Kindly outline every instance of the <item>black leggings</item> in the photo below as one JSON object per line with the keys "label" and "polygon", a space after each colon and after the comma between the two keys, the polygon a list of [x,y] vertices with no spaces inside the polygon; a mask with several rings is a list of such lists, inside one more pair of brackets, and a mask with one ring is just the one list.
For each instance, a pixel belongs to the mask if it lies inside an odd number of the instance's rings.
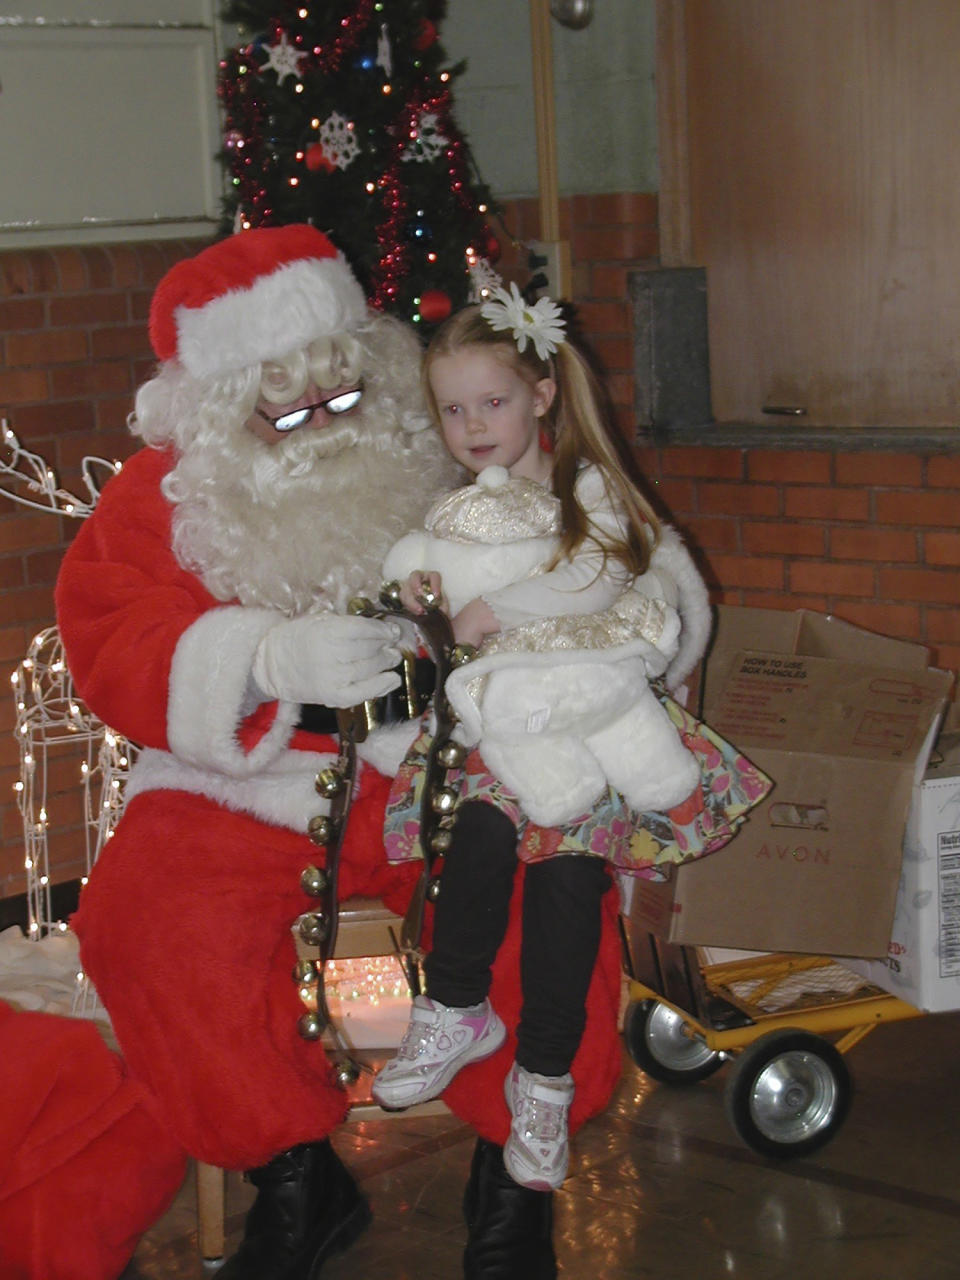
{"label": "black leggings", "polygon": [[[586,996],[598,950],[601,930],[601,899],[611,883],[602,859],[586,856],[561,856],[527,865],[524,885],[521,975],[523,1002],[518,1030],[517,1062],[527,1070],[550,1076],[566,1074],[584,1033]],[[505,933],[517,864],[517,830],[503,813],[484,801],[468,801],[460,807],[450,850],[446,853],[435,915],[433,948],[425,960],[426,993],[444,1004],[459,1008],[481,1002],[489,992],[492,965]]]}

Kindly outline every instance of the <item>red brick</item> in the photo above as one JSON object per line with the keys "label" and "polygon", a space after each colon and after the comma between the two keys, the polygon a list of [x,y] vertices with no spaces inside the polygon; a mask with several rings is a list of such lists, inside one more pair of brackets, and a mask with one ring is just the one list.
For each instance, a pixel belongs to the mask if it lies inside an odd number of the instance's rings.
{"label": "red brick", "polygon": [[633,449],[633,455],[642,475],[649,477],[657,477],[661,476],[660,452],[655,446],[635,445]]}
{"label": "red brick", "polygon": [[826,544],[825,532],[821,526],[792,523],[744,522],[742,530],[743,550],[757,554],[777,554],[787,556],[823,556]]}
{"label": "red brick", "polygon": [[26,366],[68,363],[85,360],[88,354],[88,340],[86,332],[80,329],[61,329],[14,335],[9,336],[6,343],[7,363],[14,366]]}
{"label": "red brick", "polygon": [[869,494],[865,491],[838,490],[826,488],[799,488],[788,487],[785,491],[784,513],[789,517],[809,519],[862,521],[869,518]]}
{"label": "red brick", "polygon": [[30,265],[19,251],[0,253],[0,297],[13,297],[33,294],[35,290]]}
{"label": "red brick", "polygon": [[657,250],[657,233],[652,229],[616,226],[612,227],[579,227],[574,230],[572,251],[575,259],[614,262],[653,257]]}
{"label": "red brick", "polygon": [[16,554],[0,554],[0,593],[24,586],[26,569],[23,556]]}
{"label": "red brick", "polygon": [[928,461],[927,480],[929,485],[937,487],[948,487],[960,489],[960,456],[956,455],[931,457]]}
{"label": "red brick", "polygon": [[893,453],[857,453],[837,454],[835,461],[836,483],[846,485],[889,486],[899,487],[916,486],[922,484],[922,460],[916,455]]}
{"label": "red brick", "polygon": [[51,370],[52,393],[55,397],[128,393],[132,391],[129,365],[125,362],[99,362]]}
{"label": "red brick", "polygon": [[798,609],[816,610],[822,612],[827,609],[826,597],[814,595],[805,596],[792,593],[761,593],[743,592],[740,603],[749,607],[769,608],[784,611],[792,611]]}
{"label": "red brick", "polygon": [[22,626],[0,628],[0,662],[9,663],[11,668],[18,664],[26,649],[28,642],[27,630]]}
{"label": "red brick", "polygon": [[875,572],[872,567],[824,562],[795,561],[790,564],[790,588],[800,592],[820,592],[832,597],[868,597],[875,595]]}
{"label": "red brick", "polygon": [[108,289],[115,286],[113,263],[108,250],[104,247],[98,246],[90,246],[86,250],[89,281],[91,289]]}
{"label": "red brick", "polygon": [[913,563],[917,560],[917,536],[911,532],[886,530],[871,527],[867,529],[835,528],[830,531],[830,555],[836,558],[848,560],[867,560],[881,562]]}
{"label": "red brick", "polygon": [[831,458],[830,454],[798,450],[751,450],[747,460],[747,472],[749,479],[784,484],[828,484],[830,480],[830,468]]}
{"label": "red brick", "polygon": [[43,301],[33,298],[16,298],[0,302],[0,331],[15,332],[41,328],[45,322],[45,310]]}
{"label": "red brick", "polygon": [[110,247],[109,252],[113,267],[113,279],[119,288],[127,289],[142,282],[142,259],[135,246],[129,245],[115,245]]}
{"label": "red brick", "polygon": [[117,292],[108,293],[90,293],[79,296],[55,298],[50,301],[50,313],[51,323],[56,326],[77,325],[85,325],[90,326],[102,323],[126,322],[128,315],[128,303],[125,294]]}
{"label": "red brick", "polygon": [[88,260],[86,253],[82,249],[70,248],[60,248],[54,251],[58,270],[61,292],[77,292],[87,288],[89,280],[87,265]]}
{"label": "red brick", "polygon": [[940,571],[929,569],[894,569],[880,569],[878,595],[898,601],[938,602],[947,603],[957,606],[960,601],[960,573],[951,569]]}
{"label": "red brick", "polygon": [[55,583],[63,556],[63,548],[57,547],[49,550],[30,554],[24,557],[25,561],[26,581],[30,586],[46,585],[51,586]]}
{"label": "red brick", "polygon": [[657,196],[651,193],[621,193],[595,194],[589,197],[589,219],[595,224],[612,224],[619,223],[635,225],[657,226]]}
{"label": "red brick", "polygon": [[688,447],[669,447],[662,450],[664,474],[709,479],[739,480],[743,477],[745,452],[740,450],[692,446]]}
{"label": "red brick", "polygon": [[942,609],[927,607],[925,615],[927,638],[932,642],[944,642],[960,644],[960,609]]}
{"label": "red brick", "polygon": [[781,491],[773,486],[700,482],[697,486],[698,510],[703,514],[717,514],[771,516],[780,514]]}
{"label": "red brick", "polygon": [[944,669],[956,672],[960,671],[960,645],[941,645],[933,650],[932,659],[935,665]]}
{"label": "red brick", "polygon": [[[633,350],[632,342],[626,337],[592,336],[591,345],[604,370],[632,374]],[[632,376],[623,384],[622,391],[625,396],[625,403],[632,403]]]}
{"label": "red brick", "polygon": [[874,633],[915,641],[920,638],[920,610],[917,606],[867,602],[838,601],[832,611],[839,617]]}
{"label": "red brick", "polygon": [[6,593],[3,599],[3,611],[5,620],[9,622],[21,622],[35,630],[51,625],[54,620],[54,611],[51,591],[43,586]]}
{"label": "red brick", "polygon": [[785,586],[785,567],[783,561],[774,557],[764,558],[711,554],[709,560],[716,579],[724,588],[731,586],[783,590]]}
{"label": "red brick", "polygon": [[695,545],[710,551],[737,552],[741,550],[740,544],[739,523],[734,519],[713,518],[705,517],[694,517],[686,520],[686,526]]}
{"label": "red brick", "polygon": [[[49,393],[47,374],[42,370],[31,369],[6,372],[0,369],[0,402],[6,407],[23,404],[46,399]],[[18,435],[22,434],[15,421],[11,421],[11,425]]]}
{"label": "red brick", "polygon": [[691,482],[669,479],[663,479],[657,487],[656,492],[659,501],[664,504],[668,511],[678,513],[694,513],[697,509],[694,486]]}
{"label": "red brick", "polygon": [[958,518],[958,496],[953,494],[926,491],[910,492],[882,491],[875,494],[875,512],[877,522],[884,525],[929,526],[942,526],[947,529],[956,529]]}
{"label": "red brick", "polygon": [[584,302],[578,310],[578,318],[586,335],[600,333],[627,334],[630,329],[630,320],[629,309],[626,302],[618,301]]}
{"label": "red brick", "polygon": [[57,545],[60,538],[58,522],[53,513],[49,515],[21,507],[14,509],[19,513],[12,516],[3,515],[0,519],[0,547],[3,553],[9,553]]}
{"label": "red brick", "polygon": [[92,334],[92,354],[95,359],[111,358],[125,356],[143,357],[151,350],[146,325],[124,325],[115,327],[94,330]]}
{"label": "red brick", "polygon": [[133,393],[118,397],[101,397],[96,404],[96,421],[98,433],[112,433],[121,432],[125,427],[128,417],[134,406]]}
{"label": "red brick", "polygon": [[589,267],[589,290],[592,297],[599,298],[610,298],[625,299],[627,295],[627,266],[604,264],[594,264]]}
{"label": "red brick", "polygon": [[45,293],[58,291],[60,286],[56,258],[52,252],[44,250],[35,250],[31,251],[21,251],[24,261],[28,264],[32,287],[31,291],[37,293]]}
{"label": "red brick", "polygon": [[[58,404],[43,403],[26,405],[11,416],[11,426],[22,442],[36,452],[39,441],[46,437],[56,437],[63,433],[93,431],[95,423],[94,409],[89,399]],[[47,399],[46,380],[44,375],[45,390],[42,399]],[[0,387],[4,377],[0,373]]]}
{"label": "red brick", "polygon": [[955,566],[960,565],[960,532],[938,532],[930,531],[923,535],[924,558],[927,564],[934,565],[946,565]]}

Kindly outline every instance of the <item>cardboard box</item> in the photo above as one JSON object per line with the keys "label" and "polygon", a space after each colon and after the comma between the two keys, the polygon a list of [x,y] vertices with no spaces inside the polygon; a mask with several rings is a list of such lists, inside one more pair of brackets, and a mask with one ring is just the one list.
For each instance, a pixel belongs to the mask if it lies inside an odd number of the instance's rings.
{"label": "cardboard box", "polygon": [[913,789],[922,774],[953,679],[949,673],[930,668],[925,647],[872,634],[824,614],[720,607],[714,643],[705,668],[703,718],[774,779],[776,787],[725,849],[676,870],[667,883],[640,882],[633,896],[629,926],[671,941],[702,946],[876,958],[886,954],[898,886],[903,834]]}
{"label": "cardboard box", "polygon": [[845,960],[846,965],[891,993],[924,1010],[934,1012],[960,1009],[960,732],[940,737],[923,780],[917,789],[907,824],[900,881],[889,945],[884,960]]}

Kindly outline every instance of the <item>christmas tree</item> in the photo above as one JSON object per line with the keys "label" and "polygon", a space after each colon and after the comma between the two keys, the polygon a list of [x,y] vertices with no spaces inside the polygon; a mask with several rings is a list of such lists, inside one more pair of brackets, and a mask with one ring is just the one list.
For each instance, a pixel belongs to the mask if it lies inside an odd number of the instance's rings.
{"label": "christmas tree", "polygon": [[246,37],[220,64],[219,91],[225,118],[222,160],[230,177],[222,230],[229,232],[257,226],[309,222],[326,232],[346,255],[374,306],[428,330],[498,280],[490,264],[499,256],[499,244],[490,224],[492,199],[475,172],[468,145],[453,121],[451,86],[464,65],[449,66],[436,32],[446,6],[439,0],[230,0],[223,13]]}

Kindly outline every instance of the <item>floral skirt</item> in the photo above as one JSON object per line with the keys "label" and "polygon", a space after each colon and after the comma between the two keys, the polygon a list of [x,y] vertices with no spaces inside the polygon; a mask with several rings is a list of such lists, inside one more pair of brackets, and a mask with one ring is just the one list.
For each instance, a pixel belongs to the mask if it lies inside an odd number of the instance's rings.
{"label": "floral skirt", "polygon": [[[512,792],[489,771],[478,751],[471,752],[461,768],[447,772],[445,784],[459,790],[461,800],[477,800],[495,805],[516,825],[519,834],[518,857],[527,863],[561,855],[588,855],[604,857],[620,871],[650,880],[667,880],[670,866],[686,863],[720,849],[732,839],[748,814],[770,791],[774,783],[734,747],[666,694],[661,699],[685,746],[696,756],[701,768],[701,785],[685,802],[667,811],[639,813],[610,787],[589,811],[561,827],[548,829],[529,822]],[[419,837],[421,805],[426,763],[432,740],[425,728],[410,749],[391,787],[385,818],[385,845],[389,861],[398,862],[423,858]]]}

